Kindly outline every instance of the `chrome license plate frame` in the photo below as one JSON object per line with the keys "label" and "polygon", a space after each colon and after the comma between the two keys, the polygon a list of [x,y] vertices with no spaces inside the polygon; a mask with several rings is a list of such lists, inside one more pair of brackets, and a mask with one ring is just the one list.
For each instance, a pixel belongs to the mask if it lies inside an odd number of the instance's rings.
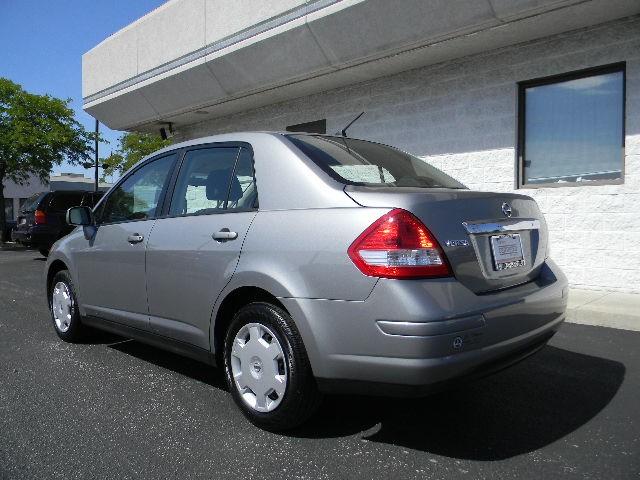
{"label": "chrome license plate frame", "polygon": [[526,263],[524,258],[521,235],[518,233],[509,233],[511,234],[491,235],[490,241],[494,270],[501,271],[524,267]]}

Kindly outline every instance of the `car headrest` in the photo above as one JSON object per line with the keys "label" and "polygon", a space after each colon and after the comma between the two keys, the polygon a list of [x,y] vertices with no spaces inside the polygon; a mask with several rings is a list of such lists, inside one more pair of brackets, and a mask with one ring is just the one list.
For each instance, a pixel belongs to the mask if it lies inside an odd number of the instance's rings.
{"label": "car headrest", "polygon": [[229,194],[229,201],[232,202],[239,200],[242,196],[242,188],[236,176],[232,174],[232,169],[226,169],[224,170],[216,170],[209,173],[206,183],[206,196],[208,200],[219,201],[223,201],[227,199],[227,191],[229,184],[229,180],[231,177],[231,188]]}

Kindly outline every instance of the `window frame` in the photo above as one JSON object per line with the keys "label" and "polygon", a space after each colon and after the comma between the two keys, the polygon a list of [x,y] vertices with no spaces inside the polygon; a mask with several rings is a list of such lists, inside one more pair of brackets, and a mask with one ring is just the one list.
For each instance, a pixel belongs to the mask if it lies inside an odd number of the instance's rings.
{"label": "window frame", "polygon": [[[137,222],[159,219],[158,211],[162,212],[165,204],[168,188],[175,173],[176,166],[180,159],[180,153],[181,149],[173,149],[175,150],[166,151],[145,160],[137,165],[117,182],[94,206],[93,211],[96,221],[96,226],[103,226]],[[142,168],[147,165],[155,161],[172,155],[176,155],[176,157],[171,165],[166,179],[161,191],[156,208],[156,214],[152,217],[137,219],[116,221],[114,222],[101,222],[97,215],[98,212],[118,188],[127,180]]]}
{"label": "window frame", "polygon": [[[517,82],[517,113],[515,175],[514,185],[516,189],[528,189],[609,185],[617,185],[624,184],[625,174],[626,106],[626,62],[618,62],[610,64],[588,68]],[[529,88],[555,84],[599,75],[622,72],[622,107],[621,158],[621,173],[618,179],[608,179],[594,180],[587,182],[573,182],[559,183],[555,182],[533,183],[525,183],[525,170],[524,166],[525,156],[526,104],[526,90]]]}
{"label": "window frame", "polygon": [[[226,142],[214,142],[184,147],[180,150],[179,158],[174,166],[174,171],[168,186],[167,192],[163,200],[161,214],[155,218],[162,219],[225,214],[258,211],[259,195],[258,183],[255,166],[255,158],[254,151],[250,143],[238,141],[228,141]],[[253,170],[254,180],[256,187],[256,198],[252,207],[246,208],[222,208],[215,211],[208,211],[205,213],[200,213],[170,214],[170,207],[180,173],[185,165],[186,154],[191,151],[209,148],[238,148],[238,154],[234,162],[232,173],[234,176],[240,156],[240,148],[246,148],[250,153]]]}

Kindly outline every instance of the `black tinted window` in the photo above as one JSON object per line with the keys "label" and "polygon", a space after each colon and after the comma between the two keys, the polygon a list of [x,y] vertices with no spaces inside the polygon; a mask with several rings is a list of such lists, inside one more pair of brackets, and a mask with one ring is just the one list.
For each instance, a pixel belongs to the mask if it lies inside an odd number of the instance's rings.
{"label": "black tinted window", "polygon": [[371,142],[341,137],[302,135],[288,135],[287,137],[305,154],[326,172],[339,181],[347,184],[371,186],[398,187],[453,188],[457,189],[466,188],[462,184],[418,158],[390,147]]}
{"label": "black tinted window", "polygon": [[147,219],[155,217],[162,193],[165,187],[173,164],[177,154],[173,154],[158,159],[144,165],[129,176],[113,191],[102,205],[97,215],[102,223]]}
{"label": "black tinted window", "polygon": [[65,211],[70,208],[76,206],[80,206],[82,202],[83,193],[54,193],[49,203],[49,209],[53,211]]}

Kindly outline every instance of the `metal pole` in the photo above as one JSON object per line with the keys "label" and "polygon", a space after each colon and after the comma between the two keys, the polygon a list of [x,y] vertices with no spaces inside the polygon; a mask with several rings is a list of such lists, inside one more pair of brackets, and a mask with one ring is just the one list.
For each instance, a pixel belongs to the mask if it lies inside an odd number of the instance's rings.
{"label": "metal pole", "polygon": [[99,192],[99,150],[98,152],[99,146],[98,136],[99,134],[99,122],[97,118],[95,121],[95,137],[94,142],[95,149],[94,147],[95,153],[95,192]]}

